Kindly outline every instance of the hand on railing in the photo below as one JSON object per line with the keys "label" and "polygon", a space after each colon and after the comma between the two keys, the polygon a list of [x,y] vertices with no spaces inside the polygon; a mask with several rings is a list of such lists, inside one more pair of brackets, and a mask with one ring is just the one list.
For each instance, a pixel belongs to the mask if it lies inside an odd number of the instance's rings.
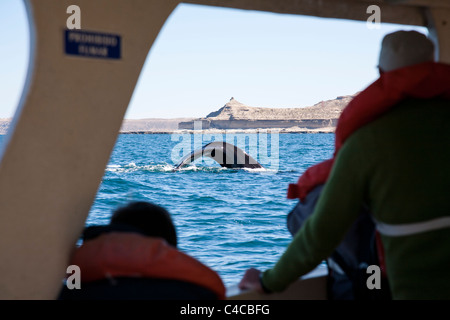
{"label": "hand on railing", "polygon": [[265,293],[264,289],[263,289],[260,277],[261,277],[262,273],[260,270],[253,268],[249,268],[245,273],[238,286],[241,290],[247,289],[250,290],[254,290],[260,293]]}

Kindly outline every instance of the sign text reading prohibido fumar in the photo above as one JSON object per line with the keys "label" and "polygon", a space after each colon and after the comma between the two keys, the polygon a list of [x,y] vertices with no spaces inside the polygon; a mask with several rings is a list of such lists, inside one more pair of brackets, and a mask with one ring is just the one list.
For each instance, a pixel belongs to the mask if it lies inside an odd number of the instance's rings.
{"label": "sign text reading prohibido fumar", "polygon": [[113,59],[121,59],[121,37],[118,35],[89,31],[85,31],[74,29],[71,30],[65,29],[65,54],[94,58]]}

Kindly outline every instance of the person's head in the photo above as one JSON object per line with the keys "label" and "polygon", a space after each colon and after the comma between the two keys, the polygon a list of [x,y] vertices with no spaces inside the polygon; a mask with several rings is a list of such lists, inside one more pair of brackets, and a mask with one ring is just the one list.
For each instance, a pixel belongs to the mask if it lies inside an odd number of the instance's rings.
{"label": "person's head", "polygon": [[398,31],[386,35],[383,39],[380,51],[378,69],[379,67],[380,72],[388,72],[397,69],[434,60],[434,43],[423,34],[415,31]]}
{"label": "person's head", "polygon": [[115,224],[131,226],[137,229],[147,236],[164,238],[170,245],[177,247],[177,236],[175,227],[168,211],[162,207],[148,202],[140,201],[132,202],[124,206],[119,208],[114,211],[109,224]]}

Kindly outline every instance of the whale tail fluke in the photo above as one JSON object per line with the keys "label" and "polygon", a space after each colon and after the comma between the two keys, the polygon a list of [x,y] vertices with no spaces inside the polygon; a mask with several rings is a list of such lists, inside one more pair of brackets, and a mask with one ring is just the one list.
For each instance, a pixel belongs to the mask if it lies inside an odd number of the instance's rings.
{"label": "whale tail fluke", "polygon": [[182,158],[179,163],[175,167],[175,171],[193,162],[200,157],[208,157],[213,159],[223,167],[230,168],[250,168],[255,169],[264,167],[256,161],[256,160],[241,149],[234,145],[223,141],[216,141],[207,144],[201,148],[196,150]]}

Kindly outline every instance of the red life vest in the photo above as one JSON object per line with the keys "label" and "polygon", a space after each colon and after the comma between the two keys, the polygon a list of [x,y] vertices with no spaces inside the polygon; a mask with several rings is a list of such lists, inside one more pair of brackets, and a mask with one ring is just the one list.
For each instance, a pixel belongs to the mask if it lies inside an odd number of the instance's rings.
{"label": "red life vest", "polygon": [[225,299],[225,286],[217,273],[197,260],[171,246],[167,242],[160,238],[147,237],[136,233],[110,232],[101,235],[94,239],[86,241],[75,251],[71,263],[81,268],[81,282],[88,282],[113,277],[143,277],[178,280],[196,284],[212,291],[221,299]]}
{"label": "red life vest", "polygon": [[354,132],[365,125],[375,120],[390,110],[403,100],[409,98],[428,99],[435,98],[450,99],[450,65],[441,63],[428,62],[402,68],[381,74],[378,80],[357,95],[345,108],[339,118],[335,132],[335,150],[332,158],[317,164],[307,169],[299,178],[297,184],[290,184],[287,195],[289,199],[299,198],[303,201],[307,195],[315,186],[326,183],[336,156],[346,139]]}

